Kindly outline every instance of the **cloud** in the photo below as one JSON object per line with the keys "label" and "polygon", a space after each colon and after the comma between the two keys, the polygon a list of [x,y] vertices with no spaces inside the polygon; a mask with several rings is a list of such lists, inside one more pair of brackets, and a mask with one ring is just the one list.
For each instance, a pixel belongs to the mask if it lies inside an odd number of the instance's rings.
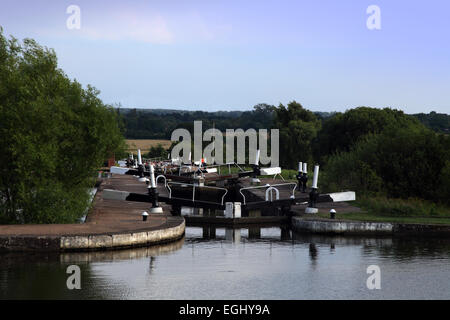
{"label": "cloud", "polygon": [[80,31],[80,35],[91,39],[118,40],[132,40],[140,42],[162,44],[172,43],[174,39],[174,35],[169,29],[167,22],[162,16],[156,14],[148,16],[134,12],[123,12],[110,15],[107,18],[103,17],[102,23],[86,21],[82,24]]}
{"label": "cloud", "polygon": [[193,9],[175,9],[170,11],[166,8],[151,8],[147,6],[130,6],[120,5],[97,7],[87,7],[80,4],[81,18],[80,29],[67,30],[66,21],[71,16],[64,11],[59,15],[48,18],[44,24],[40,22],[32,28],[34,34],[42,36],[63,38],[116,41],[127,40],[144,43],[159,44],[219,42],[233,38],[233,27],[226,21],[218,21]]}

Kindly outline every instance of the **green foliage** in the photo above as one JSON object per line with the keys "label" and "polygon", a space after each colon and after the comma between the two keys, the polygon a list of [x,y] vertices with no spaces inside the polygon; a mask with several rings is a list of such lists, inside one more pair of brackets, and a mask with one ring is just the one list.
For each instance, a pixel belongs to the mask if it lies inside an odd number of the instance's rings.
{"label": "green foliage", "polygon": [[183,128],[193,133],[193,129],[194,121],[202,121],[203,131],[213,127],[223,132],[227,129],[240,128],[246,130],[250,128],[259,129],[271,127],[275,107],[267,104],[259,104],[254,106],[254,110],[242,112],[238,111],[226,112],[222,111],[214,112],[192,111],[162,110],[158,109],[154,110],[148,109],[118,109],[123,119],[126,130],[124,135],[129,139],[170,139],[173,131],[178,128]]}
{"label": "green foliage", "polygon": [[281,176],[287,181],[297,181],[296,177],[298,173],[297,170],[291,169],[282,169]]}
{"label": "green foliage", "polygon": [[301,104],[294,101],[288,104],[287,108],[281,104],[275,110],[274,127],[279,129],[280,139],[280,163],[283,167],[290,168],[295,168],[299,160],[300,161],[312,163],[312,141],[316,138],[317,134],[321,127],[321,123],[312,112],[303,108]]}
{"label": "green foliage", "polygon": [[375,215],[382,216],[412,217],[450,217],[450,211],[448,207],[436,205],[437,204],[425,201],[416,198],[404,199],[380,197],[373,197],[361,196],[357,201],[358,205],[363,209]]}
{"label": "green foliage", "polygon": [[440,177],[436,191],[440,198],[440,201],[444,203],[449,203],[450,201],[450,161],[448,158],[445,163],[445,165],[442,169],[440,173]]}
{"label": "green foliage", "polygon": [[13,38],[7,39],[0,32],[0,137],[0,220],[4,223],[43,223],[72,222],[84,214],[89,197],[88,187],[92,185],[96,168],[102,164],[105,159],[124,145],[116,111],[112,108],[104,105],[98,97],[99,92],[90,85],[84,90],[78,82],[70,80],[57,66],[57,59],[54,51],[40,46],[34,40],[26,39],[21,43]]}
{"label": "green foliage", "polygon": [[421,113],[412,115],[416,118],[422,123],[426,126],[435,131],[440,133],[444,133],[449,134],[450,132],[450,115],[445,114],[437,113],[433,111],[428,114]]}
{"label": "green foliage", "polygon": [[164,147],[160,144],[156,145],[158,146],[152,146],[149,151],[146,155],[143,156],[146,158],[158,158],[160,157],[164,159],[167,159],[168,155],[168,150],[164,149]]}
{"label": "green foliage", "polygon": [[422,127],[413,128],[409,127],[401,128],[390,127],[382,133],[367,136],[356,143],[349,152],[340,152],[331,157],[326,166],[327,176],[326,174],[327,183],[334,181],[338,189],[353,189],[362,193],[381,194],[397,198],[418,198],[449,203],[448,191],[450,187],[449,180],[450,138],[436,134],[430,130]]}
{"label": "green foliage", "polygon": [[339,151],[349,151],[352,146],[361,138],[369,134],[375,134],[383,132],[385,128],[393,126],[400,127],[420,126],[419,122],[414,118],[405,114],[401,111],[387,108],[383,109],[379,109],[366,107],[361,107],[349,110],[344,113],[339,113],[334,116],[329,118],[323,122],[323,126],[314,145],[314,149],[315,157],[325,162],[327,157]]}

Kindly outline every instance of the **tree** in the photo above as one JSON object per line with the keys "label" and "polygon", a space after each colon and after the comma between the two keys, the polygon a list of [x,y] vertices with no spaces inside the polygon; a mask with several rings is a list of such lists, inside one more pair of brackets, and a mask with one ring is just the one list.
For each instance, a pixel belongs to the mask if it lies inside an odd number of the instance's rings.
{"label": "tree", "polygon": [[437,132],[444,133],[450,133],[450,116],[446,114],[437,113],[433,111],[428,114],[426,114],[422,113],[411,115],[415,117],[422,123],[426,126],[433,130]]}
{"label": "tree", "polygon": [[280,162],[283,167],[290,168],[296,168],[296,165],[299,161],[311,163],[313,161],[312,154],[312,141],[316,138],[317,134],[321,127],[321,123],[311,111],[304,109],[302,105],[293,100],[292,102],[288,104],[287,108],[281,104],[275,110],[274,127],[280,129]]}
{"label": "tree", "polygon": [[314,151],[316,158],[320,158],[322,162],[326,162],[326,158],[336,152],[343,151],[349,151],[354,144],[361,138],[369,134],[375,134],[380,133],[386,128],[390,126],[395,126],[399,128],[411,126],[420,126],[420,123],[414,118],[405,114],[401,111],[387,108],[381,109],[365,107],[354,108],[343,113],[339,113],[334,116],[324,121],[322,128],[314,145]]}
{"label": "tree", "polygon": [[160,158],[167,159],[168,154],[168,150],[164,149],[165,148],[161,145],[163,144],[157,144],[157,146],[152,146],[149,151],[145,156],[147,158]]}
{"label": "tree", "polygon": [[351,189],[363,193],[376,193],[399,198],[418,198],[449,203],[450,177],[450,137],[437,134],[423,126],[399,128],[395,126],[390,126],[381,133],[368,135],[361,139],[347,152],[340,152],[332,156],[325,167],[327,183],[334,183],[336,189]]}
{"label": "tree", "polygon": [[16,38],[6,39],[0,29],[0,137],[0,219],[2,223],[57,223],[74,222],[86,212],[89,197],[88,188],[92,185],[96,169],[113,153],[118,151],[123,144],[123,136],[120,129],[117,115],[113,108],[104,105],[98,97],[99,91],[89,85],[85,90],[78,82],[70,80],[58,66],[55,51],[38,45],[34,40],[26,39],[21,44]]}

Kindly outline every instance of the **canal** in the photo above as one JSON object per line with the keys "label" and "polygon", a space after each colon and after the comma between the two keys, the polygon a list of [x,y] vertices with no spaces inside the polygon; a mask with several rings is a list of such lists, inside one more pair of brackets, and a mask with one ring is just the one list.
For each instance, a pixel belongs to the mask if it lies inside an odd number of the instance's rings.
{"label": "canal", "polygon": [[[338,237],[303,235],[297,234],[286,228],[274,227],[238,229],[187,227],[185,238],[177,242],[154,247],[102,252],[51,254],[0,253],[0,299],[322,299],[450,299],[450,240],[383,238]],[[68,290],[66,284],[68,276],[66,270],[69,265],[79,265],[81,272],[81,290]],[[372,264],[380,267],[381,289],[368,290],[366,283],[369,276],[367,269]]]}

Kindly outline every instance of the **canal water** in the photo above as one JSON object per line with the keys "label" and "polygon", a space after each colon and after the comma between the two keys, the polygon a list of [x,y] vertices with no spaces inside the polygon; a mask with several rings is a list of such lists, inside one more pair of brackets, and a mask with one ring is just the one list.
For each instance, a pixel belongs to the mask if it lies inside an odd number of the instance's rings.
{"label": "canal water", "polygon": [[[187,227],[185,238],[175,243],[147,248],[85,253],[47,254],[0,254],[0,299],[257,299],[450,299],[450,240],[379,238],[355,238],[302,235],[279,227],[238,229]],[[66,272],[69,265],[78,265],[81,271],[81,290],[68,290],[66,283],[69,276]],[[367,268],[373,265],[379,266],[381,288],[370,290],[367,286]]]}

